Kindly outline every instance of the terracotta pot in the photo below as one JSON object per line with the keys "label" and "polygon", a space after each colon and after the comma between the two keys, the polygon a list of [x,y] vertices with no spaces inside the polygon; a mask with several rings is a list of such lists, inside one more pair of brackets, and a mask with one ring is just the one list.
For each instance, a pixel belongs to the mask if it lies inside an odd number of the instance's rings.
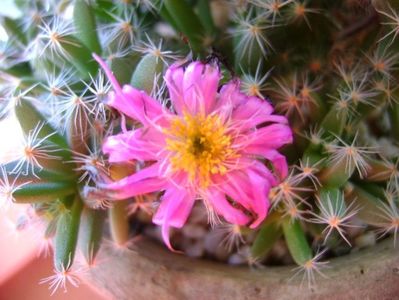
{"label": "terracotta pot", "polygon": [[294,280],[289,280],[293,274],[293,266],[279,267],[270,267],[260,270],[251,270],[247,267],[235,267],[209,261],[193,259],[177,254],[172,253],[151,241],[144,239],[135,244],[134,249],[130,251],[117,251],[105,246],[99,259],[101,263],[86,274],[83,280],[119,300],[128,299],[190,299],[201,300],[224,299],[228,300],[241,299],[344,299],[399,299],[399,250],[393,248],[392,240],[384,241],[374,247],[331,260],[329,269],[324,272],[329,279],[318,278],[316,288],[309,290],[306,284],[301,287],[301,276]]}

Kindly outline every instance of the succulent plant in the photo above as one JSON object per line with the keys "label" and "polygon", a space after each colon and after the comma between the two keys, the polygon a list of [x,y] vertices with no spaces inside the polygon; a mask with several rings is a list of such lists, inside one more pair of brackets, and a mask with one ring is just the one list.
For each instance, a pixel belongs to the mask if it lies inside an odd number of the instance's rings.
{"label": "succulent plant", "polygon": [[[398,172],[399,108],[397,82],[399,7],[397,1],[357,0],[282,0],[214,1],[203,0],[115,1],[108,0],[14,1],[23,14],[17,19],[2,17],[2,25],[10,38],[2,46],[0,61],[1,119],[14,112],[24,133],[24,144],[18,159],[1,166],[0,189],[0,205],[5,206],[16,203],[32,204],[26,214],[27,222],[39,227],[45,245],[53,245],[55,275],[47,279],[53,288],[65,287],[66,281],[77,286],[74,270],[75,253],[80,252],[89,267],[93,265],[104,238],[110,236],[113,246],[125,249],[132,236],[151,226],[149,217],[164,195],[156,192],[115,201],[103,186],[137,172],[147,166],[144,161],[132,160],[128,163],[111,163],[102,146],[105,140],[115,134],[140,127],[139,122],[126,116],[108,105],[114,87],[100,69],[92,54],[103,58],[120,85],[128,84],[159,100],[163,107],[171,107],[164,74],[173,65],[185,66],[194,60],[220,68],[224,83],[240,79],[241,92],[273,105],[277,113],[286,116],[294,136],[293,142],[281,150],[290,164],[289,172],[264,195],[271,205],[266,218],[255,228],[235,224],[221,225],[218,229],[231,263],[239,256],[251,264],[294,262],[311,285],[326,263],[323,258],[338,256],[375,243],[377,239],[393,234],[395,244],[399,227]],[[186,231],[190,239],[203,239],[203,234]],[[235,210],[243,209],[232,199],[227,199]],[[263,159],[263,165],[276,169]],[[204,224],[206,232],[215,230]]]}

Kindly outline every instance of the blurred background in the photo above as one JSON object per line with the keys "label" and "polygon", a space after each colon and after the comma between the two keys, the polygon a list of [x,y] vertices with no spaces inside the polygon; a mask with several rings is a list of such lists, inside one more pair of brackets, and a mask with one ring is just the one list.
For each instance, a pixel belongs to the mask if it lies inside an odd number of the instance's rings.
{"label": "blurred background", "polygon": [[[29,230],[18,230],[19,219],[26,209],[25,205],[15,205],[6,210],[0,210],[0,300],[53,299],[51,300],[72,299],[82,299],[101,300],[106,298],[82,283],[78,289],[68,285],[68,293],[63,293],[61,288],[51,297],[48,289],[48,284],[39,285],[39,281],[44,278],[53,275],[53,265],[51,255],[46,258],[38,257],[39,249],[39,245],[36,234]],[[1,142],[0,155],[0,163],[10,161],[18,150],[21,133],[18,122],[11,114],[7,119],[0,121],[0,136],[6,138]]]}
{"label": "blurred background", "polygon": [[[39,249],[38,241],[34,232],[27,230],[17,230],[20,222],[19,220],[26,208],[24,205],[15,205],[6,210],[0,210],[0,300],[53,299],[51,300],[72,299],[82,299],[101,300],[107,298],[82,283],[79,288],[74,288],[69,285],[68,293],[63,293],[62,288],[50,297],[51,291],[48,290],[48,284],[39,284],[40,280],[53,274],[53,265],[51,255],[46,258],[38,257]],[[17,152],[22,134],[18,123],[13,115],[11,115],[4,120],[0,121],[0,135],[3,139],[0,145],[0,163],[11,161]],[[0,14],[12,17],[18,17],[19,12],[13,4],[13,0],[2,0]],[[3,28],[0,26],[0,40],[5,40],[8,38]]]}

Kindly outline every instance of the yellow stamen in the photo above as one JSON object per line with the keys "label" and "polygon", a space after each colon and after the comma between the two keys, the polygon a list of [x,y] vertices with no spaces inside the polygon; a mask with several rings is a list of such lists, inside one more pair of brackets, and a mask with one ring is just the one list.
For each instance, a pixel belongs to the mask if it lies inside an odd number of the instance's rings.
{"label": "yellow stamen", "polygon": [[225,126],[219,116],[213,115],[205,116],[201,114],[197,115],[192,115],[185,113],[183,117],[177,117],[172,121],[170,127],[164,131],[169,136],[166,140],[168,150],[172,152],[170,159],[170,163],[174,171],[183,171],[187,172],[191,181],[199,180],[196,182],[203,187],[210,185],[211,176],[214,174],[224,175],[227,171],[226,163],[230,159],[239,157],[232,147],[232,138],[227,132],[226,124]]}

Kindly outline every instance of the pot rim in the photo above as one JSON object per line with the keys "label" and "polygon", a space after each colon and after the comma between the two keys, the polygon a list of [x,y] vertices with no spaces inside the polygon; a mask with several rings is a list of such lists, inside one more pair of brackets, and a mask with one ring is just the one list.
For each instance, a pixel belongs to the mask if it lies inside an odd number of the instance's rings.
{"label": "pot rim", "polygon": [[84,276],[83,280],[101,289],[106,291],[116,299],[159,299],[160,294],[162,299],[205,299],[229,299],[322,299],[359,299],[363,297],[372,299],[376,298],[391,299],[399,295],[399,251],[392,246],[392,239],[385,240],[372,247],[343,256],[331,259],[329,268],[323,271],[327,278],[317,278],[317,285],[310,289],[301,284],[301,277],[291,279],[293,266],[272,266],[259,270],[254,270],[247,267],[233,266],[202,259],[195,259],[179,254],[173,253],[148,238],[144,237],[133,244],[132,249],[120,250],[114,249],[108,245],[101,250],[99,260],[101,264],[89,270]]}

